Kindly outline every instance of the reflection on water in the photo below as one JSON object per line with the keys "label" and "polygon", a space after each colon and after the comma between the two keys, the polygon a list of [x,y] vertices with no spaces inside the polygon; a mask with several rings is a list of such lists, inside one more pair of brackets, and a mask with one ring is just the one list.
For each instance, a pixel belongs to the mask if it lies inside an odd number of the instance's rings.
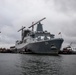
{"label": "reflection on water", "polygon": [[24,54],[0,54],[0,75],[76,75],[76,63],[74,62],[76,62],[75,58],[76,60],[76,55],[65,55],[53,56],[47,55],[49,56],[45,55],[38,55]]}
{"label": "reflection on water", "polygon": [[[60,56],[36,56],[36,55],[31,55],[31,58],[30,57],[28,58],[24,56],[24,57],[21,58],[22,59],[22,68],[23,68],[23,73],[24,75],[58,75],[63,73],[60,73],[60,71],[62,69],[60,65],[61,64],[61,57]],[[25,57],[26,60],[27,61],[23,60],[22,58],[24,58]]]}

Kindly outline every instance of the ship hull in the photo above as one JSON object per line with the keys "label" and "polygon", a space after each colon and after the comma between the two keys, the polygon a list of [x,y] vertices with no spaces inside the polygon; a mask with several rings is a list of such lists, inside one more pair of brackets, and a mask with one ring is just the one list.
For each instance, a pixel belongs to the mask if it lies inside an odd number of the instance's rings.
{"label": "ship hull", "polygon": [[30,43],[26,45],[22,48],[19,50],[21,51],[34,53],[39,54],[58,54],[59,51],[63,42],[63,39],[53,39],[52,40],[42,41],[40,42],[36,42]]}

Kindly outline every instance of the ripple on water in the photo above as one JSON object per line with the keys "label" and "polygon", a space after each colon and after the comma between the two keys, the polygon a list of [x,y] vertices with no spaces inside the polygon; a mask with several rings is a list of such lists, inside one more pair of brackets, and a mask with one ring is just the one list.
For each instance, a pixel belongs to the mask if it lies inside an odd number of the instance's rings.
{"label": "ripple on water", "polygon": [[0,75],[76,75],[76,62],[75,58],[76,60],[76,55],[67,55],[53,56],[47,55],[49,56],[45,55],[38,55],[24,54],[0,54]]}

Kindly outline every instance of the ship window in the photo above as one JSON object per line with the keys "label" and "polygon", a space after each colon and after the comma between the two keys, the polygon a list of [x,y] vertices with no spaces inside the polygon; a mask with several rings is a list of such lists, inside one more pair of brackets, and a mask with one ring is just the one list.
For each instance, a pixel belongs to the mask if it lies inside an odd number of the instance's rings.
{"label": "ship window", "polygon": [[39,38],[42,40],[50,40],[50,36],[39,36],[36,38],[40,39]]}
{"label": "ship window", "polygon": [[39,42],[41,39],[41,37],[39,35],[37,39]]}
{"label": "ship window", "polygon": [[44,40],[50,40],[50,36],[44,36]]}
{"label": "ship window", "polygon": [[44,39],[44,36],[41,36],[41,39]]}
{"label": "ship window", "polygon": [[56,46],[53,44],[51,44],[51,47]]}
{"label": "ship window", "polygon": [[24,43],[26,43],[26,40],[24,40]]}
{"label": "ship window", "polygon": [[29,36],[33,37],[31,38],[35,38],[35,35],[33,34]]}
{"label": "ship window", "polygon": [[48,39],[50,39],[49,35],[47,38]]}

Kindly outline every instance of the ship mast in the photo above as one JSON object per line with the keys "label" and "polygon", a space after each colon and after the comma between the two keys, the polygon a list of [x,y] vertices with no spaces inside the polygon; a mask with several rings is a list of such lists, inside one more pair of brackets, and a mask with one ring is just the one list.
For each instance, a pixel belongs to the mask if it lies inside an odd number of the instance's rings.
{"label": "ship mast", "polygon": [[18,30],[19,31],[17,32],[22,31],[21,33],[22,39],[23,42],[23,32],[24,28],[27,28],[22,26],[22,28]]}
{"label": "ship mast", "polygon": [[43,18],[30,26],[27,28],[32,28],[32,31],[34,31],[34,26],[39,23],[39,25],[41,21],[47,18],[45,17]]}

